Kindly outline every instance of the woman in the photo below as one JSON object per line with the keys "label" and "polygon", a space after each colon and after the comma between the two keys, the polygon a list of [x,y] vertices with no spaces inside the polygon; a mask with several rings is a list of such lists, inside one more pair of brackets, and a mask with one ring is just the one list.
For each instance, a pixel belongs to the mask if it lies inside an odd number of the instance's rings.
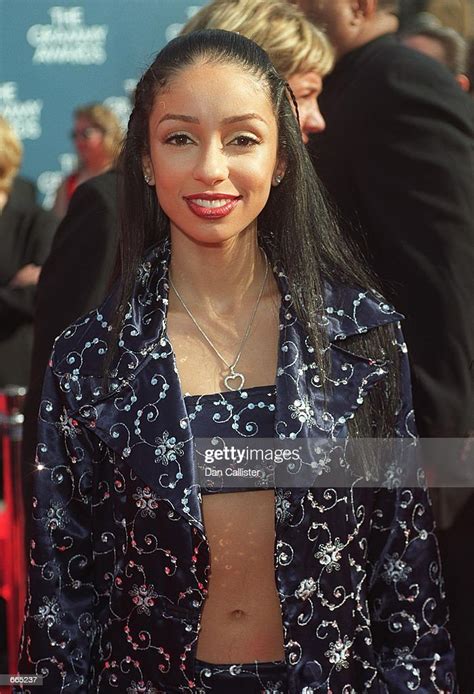
{"label": "woman", "polygon": [[[23,149],[20,141],[7,121],[0,116],[0,388],[9,385],[26,386],[28,382],[33,336],[34,299],[41,268],[49,252],[57,223],[53,215],[45,211],[29,199],[28,185],[15,186],[16,177],[21,165]],[[24,196],[20,191],[24,189],[28,192]]]}
{"label": "woman", "polygon": [[285,84],[258,45],[235,33],[206,30],[175,39],[163,49],[139,82],[122,157],[122,240],[124,276],[117,291],[101,308],[75,324],[58,339],[46,377],[40,415],[29,588],[19,672],[44,674],[43,691],[98,692],[286,692],[421,691],[453,689],[453,667],[429,503],[424,489],[361,488],[357,475],[346,488],[287,484],[207,490],[196,464],[192,438],[236,438],[247,443],[253,435],[290,444],[318,437],[323,451],[349,436],[412,436],[413,425],[406,358],[395,312],[367,288],[367,279],[339,236],[307,157]]}
{"label": "woman", "polygon": [[107,107],[99,103],[81,106],[74,110],[74,126],[71,135],[78,157],[78,167],[74,172],[67,176],[58,189],[54,204],[53,211],[60,220],[65,216],[70,199],[78,185],[92,177],[100,174],[113,167],[121,144],[123,135],[120,123],[116,115]]}
{"label": "woman", "polygon": [[196,30],[219,29],[238,32],[259,44],[268,54],[277,71],[287,80],[296,99],[300,126],[304,142],[308,142],[310,133],[319,133],[325,129],[325,121],[319,109],[317,98],[321,94],[323,77],[329,73],[334,64],[334,52],[325,34],[307,20],[299,9],[285,0],[214,0],[201,8],[187,23],[180,34],[186,34]]}

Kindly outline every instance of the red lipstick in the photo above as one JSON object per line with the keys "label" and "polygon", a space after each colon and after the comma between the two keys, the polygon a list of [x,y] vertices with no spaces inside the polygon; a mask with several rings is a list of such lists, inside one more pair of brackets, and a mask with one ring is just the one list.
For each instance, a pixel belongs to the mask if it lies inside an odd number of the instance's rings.
{"label": "red lipstick", "polygon": [[198,193],[184,196],[184,199],[193,213],[197,216],[204,219],[215,219],[225,217],[234,209],[241,197],[223,193]]}

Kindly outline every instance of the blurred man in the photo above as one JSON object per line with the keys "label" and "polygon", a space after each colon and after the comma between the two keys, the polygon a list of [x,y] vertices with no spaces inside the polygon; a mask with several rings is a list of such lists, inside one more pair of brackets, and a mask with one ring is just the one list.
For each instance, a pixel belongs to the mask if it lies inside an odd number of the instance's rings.
{"label": "blurred man", "polygon": [[468,76],[467,57],[468,44],[461,35],[452,28],[443,26],[433,17],[434,22],[414,27],[410,32],[403,35],[402,40],[404,44],[429,56],[445,65],[452,74],[462,90],[466,92],[470,92],[470,81]]}
{"label": "blurred man", "polygon": [[404,328],[410,349],[413,368],[415,404],[421,436],[465,436],[472,426],[473,385],[471,367],[474,357],[474,318],[472,310],[474,253],[473,127],[470,103],[441,65],[399,44],[395,34],[398,24],[395,0],[300,0],[299,4],[313,20],[325,27],[339,58],[334,70],[324,81],[321,108],[326,121],[326,131],[311,137],[309,148],[318,173],[340,207],[347,232],[363,248],[381,280],[387,297],[405,314]]}
{"label": "blurred man", "polygon": [[[312,20],[325,28],[337,51],[337,66],[325,80],[320,103],[327,130],[310,138],[309,148],[317,171],[339,206],[347,234],[360,245],[380,279],[387,298],[406,316],[403,326],[411,360],[415,412],[421,437],[465,437],[473,429],[474,291],[474,209],[472,104],[443,66],[429,58],[400,44],[395,34],[398,26],[396,0],[299,0],[299,4]],[[474,691],[474,638],[472,629],[474,602],[472,597],[473,553],[462,551],[471,542],[474,523],[474,503],[467,490],[462,490],[455,500],[446,504],[447,494],[440,494],[438,517],[445,530],[442,536],[445,569],[452,616],[452,631],[458,653],[462,691]],[[457,459],[440,461],[449,469],[456,473]]]}

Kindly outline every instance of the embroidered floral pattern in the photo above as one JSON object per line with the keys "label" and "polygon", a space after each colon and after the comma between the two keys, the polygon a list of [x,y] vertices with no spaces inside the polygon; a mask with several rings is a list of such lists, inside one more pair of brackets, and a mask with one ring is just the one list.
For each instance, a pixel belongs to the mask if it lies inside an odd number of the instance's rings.
{"label": "embroidered floral pattern", "polygon": [[319,546],[319,550],[315,555],[315,556],[325,568],[328,573],[330,573],[334,570],[339,572],[340,566],[339,561],[341,558],[341,553],[344,548],[344,544],[337,537],[334,541]]}
{"label": "embroidered floral pattern", "polygon": [[177,441],[176,437],[170,435],[168,431],[164,431],[162,437],[156,437],[155,442],[156,443],[155,454],[158,460],[166,465],[170,462],[176,461],[178,457],[184,456],[184,444]]}
{"label": "embroidered floral pattern", "polygon": [[317,589],[317,584],[313,578],[303,579],[295,592],[295,596],[300,599],[305,600],[312,596]]}
{"label": "embroidered floral pattern", "polygon": [[350,649],[353,643],[347,635],[343,639],[339,639],[335,642],[329,644],[329,648],[325,654],[331,663],[335,665],[336,670],[339,671],[349,667],[349,663]]}
{"label": "embroidered floral pattern", "polygon": [[47,529],[50,530],[63,529],[65,526],[68,519],[67,515],[65,510],[59,501],[52,501],[46,515],[45,524]]}
{"label": "embroidered floral pattern", "polygon": [[154,585],[144,585],[138,586],[134,585],[132,589],[129,593],[132,598],[133,602],[138,608],[138,613],[143,613],[149,616],[151,613],[149,608],[154,606],[155,600],[159,595],[154,590]]}
{"label": "embroidered floral pattern", "polygon": [[401,581],[407,580],[413,569],[405,563],[397,554],[387,556],[384,565],[384,571],[382,575],[387,584],[394,583]]}
{"label": "embroidered floral pattern", "polygon": [[41,628],[45,626],[51,627],[61,619],[63,615],[59,604],[56,598],[49,598],[44,595],[43,600],[44,604],[39,607],[38,614],[34,616],[34,619]]}
{"label": "embroidered floral pattern", "polygon": [[156,494],[151,491],[149,487],[142,488],[138,486],[136,493],[132,495],[132,498],[136,500],[136,505],[140,510],[140,515],[143,517],[149,516],[151,518],[156,518],[156,514],[155,512],[158,507],[158,502]]}
{"label": "embroidered floral pattern", "polygon": [[158,690],[154,687],[150,681],[146,682],[146,683],[142,680],[138,682],[132,681],[131,686],[127,688],[127,694],[159,694]]}
{"label": "embroidered floral pattern", "polygon": [[314,414],[314,410],[310,403],[308,398],[305,396],[300,399],[296,399],[293,403],[288,406],[288,408],[292,413],[291,417],[303,423],[311,425],[315,424]]}

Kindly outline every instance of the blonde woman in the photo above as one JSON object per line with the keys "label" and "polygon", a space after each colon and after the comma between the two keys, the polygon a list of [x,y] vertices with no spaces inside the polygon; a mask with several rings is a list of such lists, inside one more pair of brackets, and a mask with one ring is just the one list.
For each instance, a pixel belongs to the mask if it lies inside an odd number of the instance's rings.
{"label": "blonde woman", "polygon": [[237,32],[253,40],[265,50],[279,73],[288,83],[295,97],[298,110],[298,117],[304,143],[308,143],[308,134],[320,132],[325,129],[325,122],[319,108],[317,99],[322,89],[322,79],[332,69],[334,60],[333,51],[324,33],[309,22],[298,8],[283,0],[213,0],[194,15],[184,27],[181,33],[186,34],[196,30],[211,29],[220,29]]}
{"label": "blonde woman", "polygon": [[51,213],[47,212],[21,194],[12,195],[15,180],[21,164],[23,151],[21,143],[14,131],[7,121],[0,116],[0,388],[9,385],[24,385],[28,383],[29,364],[31,355],[34,296],[42,265],[48,253],[56,227],[56,221]]}
{"label": "blonde woman", "polygon": [[57,192],[53,210],[57,217],[61,219],[65,216],[70,199],[77,186],[94,176],[101,174],[113,167],[123,136],[121,125],[115,114],[107,107],[98,103],[78,107],[74,112],[74,125],[71,135],[78,157],[78,166],[76,170],[64,179]]}

